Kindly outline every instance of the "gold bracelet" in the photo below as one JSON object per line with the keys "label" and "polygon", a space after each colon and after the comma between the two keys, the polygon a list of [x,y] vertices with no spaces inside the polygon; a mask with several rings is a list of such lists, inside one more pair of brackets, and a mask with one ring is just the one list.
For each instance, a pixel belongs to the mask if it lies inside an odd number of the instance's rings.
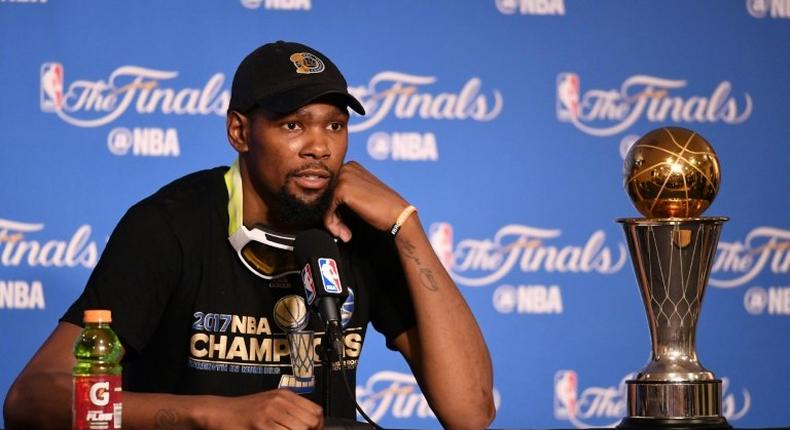
{"label": "gold bracelet", "polygon": [[396,236],[402,226],[406,221],[413,213],[417,211],[416,206],[410,205],[404,209],[400,214],[397,219],[394,225],[391,227],[390,232],[392,236]]}

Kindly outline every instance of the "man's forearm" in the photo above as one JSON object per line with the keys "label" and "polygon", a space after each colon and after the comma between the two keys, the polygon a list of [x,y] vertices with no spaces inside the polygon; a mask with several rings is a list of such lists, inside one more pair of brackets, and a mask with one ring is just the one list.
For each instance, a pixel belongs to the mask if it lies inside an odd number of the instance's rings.
{"label": "man's forearm", "polygon": [[446,427],[459,428],[463,427],[482,428],[489,424],[494,414],[492,395],[492,367],[488,350],[478,325],[463,297],[433,251],[417,217],[413,215],[404,225],[396,237],[396,244],[401,259],[415,307],[418,334],[416,344],[411,346],[412,351],[411,364],[417,368],[432,406]]}
{"label": "man's forearm", "polygon": [[211,396],[181,395],[125,392],[124,397],[124,408],[123,425],[124,429],[157,430],[176,430],[199,429],[207,428],[205,413],[210,411]]}
{"label": "man's forearm", "polygon": [[[5,425],[8,430],[21,429],[35,429],[72,428],[72,376],[67,373],[40,373],[26,376],[16,382],[9,394],[4,407]],[[169,429],[189,429],[202,428],[198,426],[200,415],[196,413],[196,406],[206,401],[202,396],[179,396],[159,394],[147,394],[123,392],[123,428],[128,429],[164,430]]]}
{"label": "man's forearm", "polygon": [[7,430],[25,429],[51,429],[58,428],[67,429],[72,427],[72,414],[71,410],[72,398],[72,378],[69,373],[57,372],[44,372],[35,374],[26,375],[16,380],[9,391],[5,400],[3,413]]}

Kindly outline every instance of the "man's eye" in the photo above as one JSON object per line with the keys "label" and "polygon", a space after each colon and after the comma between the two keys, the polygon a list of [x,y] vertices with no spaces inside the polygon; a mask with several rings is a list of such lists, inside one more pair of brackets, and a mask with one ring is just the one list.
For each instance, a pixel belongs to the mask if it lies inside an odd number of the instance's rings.
{"label": "man's eye", "polygon": [[284,128],[290,131],[297,130],[299,127],[298,123],[294,122],[287,122],[283,124],[283,126]]}
{"label": "man's eye", "polygon": [[345,127],[343,123],[339,122],[333,122],[329,124],[328,128],[333,131],[341,131]]}

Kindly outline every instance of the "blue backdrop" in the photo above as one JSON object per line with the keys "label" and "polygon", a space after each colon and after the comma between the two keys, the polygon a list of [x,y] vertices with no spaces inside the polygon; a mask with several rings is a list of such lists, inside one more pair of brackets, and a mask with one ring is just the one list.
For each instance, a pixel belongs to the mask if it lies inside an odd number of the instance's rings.
{"label": "blue backdrop", "polygon": [[[692,128],[708,139],[719,154],[723,175],[719,196],[706,214],[727,216],[699,326],[698,349],[702,363],[724,380],[724,413],[736,427],[790,424],[788,353],[790,349],[790,243],[788,145],[790,120],[790,2],[786,0],[614,1],[547,0],[423,1],[306,0],[128,1],[0,0],[0,327],[0,398],[83,286],[116,222],[130,205],[186,172],[232,162],[234,154],[225,137],[224,118],[233,71],[243,56],[262,43],[279,39],[302,41],[324,52],[339,65],[370,114],[352,118],[349,158],[360,161],[417,206],[432,239],[480,322],[493,356],[498,412],[494,427],[555,427],[611,425],[625,415],[623,380],[646,364],[650,347],[645,315],[617,217],[638,216],[622,188],[622,154],[637,137],[664,124]],[[436,428],[437,424],[401,358],[385,349],[379,337],[369,337],[361,364],[357,395],[367,411],[384,426]]]}

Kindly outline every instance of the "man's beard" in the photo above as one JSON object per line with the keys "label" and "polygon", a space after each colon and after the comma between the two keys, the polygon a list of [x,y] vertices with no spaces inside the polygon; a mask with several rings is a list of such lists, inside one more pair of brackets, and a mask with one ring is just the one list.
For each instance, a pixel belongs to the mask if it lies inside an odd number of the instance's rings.
{"label": "man's beard", "polygon": [[275,204],[269,206],[269,213],[270,221],[278,225],[282,225],[292,227],[301,227],[316,226],[321,224],[324,216],[331,203],[335,185],[333,177],[328,187],[316,201],[309,203],[303,201],[287,191],[286,187],[287,183],[272,195]]}

